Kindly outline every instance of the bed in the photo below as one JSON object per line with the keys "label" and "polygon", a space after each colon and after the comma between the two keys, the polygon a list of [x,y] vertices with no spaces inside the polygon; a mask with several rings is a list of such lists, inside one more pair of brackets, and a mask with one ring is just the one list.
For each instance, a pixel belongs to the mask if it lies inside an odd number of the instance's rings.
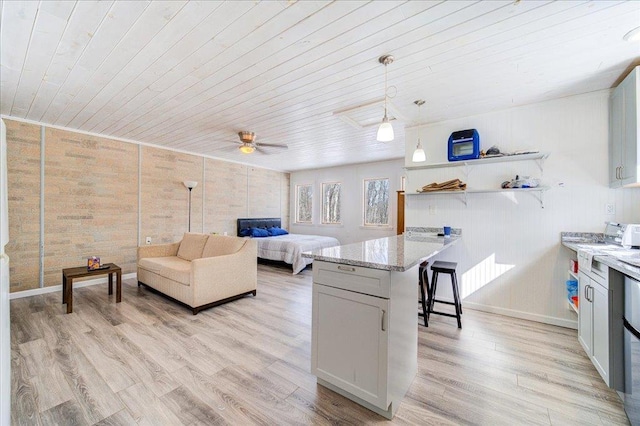
{"label": "bed", "polygon": [[[311,258],[304,258],[301,256],[303,252],[320,248],[333,247],[341,244],[336,238],[323,236],[299,234],[288,234],[284,235],[253,238],[257,242],[258,250],[258,258],[276,261],[281,261],[291,265],[293,270],[293,274],[297,274],[313,261]],[[281,218],[239,218],[237,221],[237,235],[242,236],[241,230],[252,228],[262,228],[267,229],[273,227],[281,228]]]}

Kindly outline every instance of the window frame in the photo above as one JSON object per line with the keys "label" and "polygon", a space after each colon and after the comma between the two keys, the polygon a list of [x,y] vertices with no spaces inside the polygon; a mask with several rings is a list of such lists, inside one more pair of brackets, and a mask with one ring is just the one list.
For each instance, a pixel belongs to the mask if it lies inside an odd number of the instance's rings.
{"label": "window frame", "polygon": [[[341,212],[342,204],[342,182],[338,181],[331,181],[327,182],[322,182],[321,185],[321,219],[320,221],[322,225],[330,225],[328,226],[343,225],[342,218],[342,210]],[[336,184],[340,186],[339,197],[338,202],[338,206],[340,210],[340,216],[339,221],[335,222],[325,222],[325,185],[336,185]]]}
{"label": "window frame", "polygon": [[[366,228],[387,228],[391,227],[391,179],[388,177],[378,177],[376,178],[363,178],[362,191],[362,226]],[[379,181],[382,180],[387,180],[387,223],[381,224],[367,223],[367,210],[368,206],[367,199],[367,182],[372,181]]]}
{"label": "window frame", "polygon": [[[314,190],[314,185],[311,183],[307,184],[295,184],[295,224],[313,224],[313,212]],[[301,221],[299,216],[300,208],[299,199],[300,201],[300,194],[299,189],[303,187],[311,187],[311,197],[310,210],[311,216],[309,221]]]}

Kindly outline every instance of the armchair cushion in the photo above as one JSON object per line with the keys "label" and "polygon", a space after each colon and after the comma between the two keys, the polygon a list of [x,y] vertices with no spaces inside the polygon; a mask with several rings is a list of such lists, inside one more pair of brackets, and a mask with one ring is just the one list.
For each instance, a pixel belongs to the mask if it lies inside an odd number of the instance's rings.
{"label": "armchair cushion", "polygon": [[247,240],[230,236],[210,235],[204,247],[202,254],[203,258],[232,254],[238,252],[243,247]]}
{"label": "armchair cushion", "polygon": [[177,254],[178,257],[184,260],[191,261],[198,258],[202,257],[203,250],[205,245],[207,241],[208,235],[204,234],[190,233],[185,233],[179,247]]}

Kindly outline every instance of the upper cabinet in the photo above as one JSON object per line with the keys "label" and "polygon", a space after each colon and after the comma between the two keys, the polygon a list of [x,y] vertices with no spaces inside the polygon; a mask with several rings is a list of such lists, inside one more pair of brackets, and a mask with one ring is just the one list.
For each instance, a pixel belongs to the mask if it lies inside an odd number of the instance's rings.
{"label": "upper cabinet", "polygon": [[640,165],[640,151],[638,147],[640,141],[639,112],[638,104],[640,99],[639,90],[640,66],[634,68],[632,72],[615,88],[610,100],[610,137],[609,146],[610,168],[610,187],[615,188],[625,186],[634,186],[640,184],[638,169]]}

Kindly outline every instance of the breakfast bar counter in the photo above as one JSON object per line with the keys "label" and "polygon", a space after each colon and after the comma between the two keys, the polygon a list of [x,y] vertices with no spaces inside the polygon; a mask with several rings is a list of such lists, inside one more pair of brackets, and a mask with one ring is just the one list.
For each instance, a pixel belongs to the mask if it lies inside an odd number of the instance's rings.
{"label": "breakfast bar counter", "polygon": [[419,264],[459,242],[460,237],[413,236],[389,237],[312,251],[303,255],[314,259],[313,268],[312,331],[311,372],[316,375],[318,383],[389,419],[395,414],[417,371],[418,293],[418,272]]}
{"label": "breakfast bar counter", "polygon": [[389,271],[407,271],[421,262],[439,253],[458,242],[461,237],[455,236],[447,238],[430,235],[421,235],[405,236],[401,235],[382,238],[344,245],[315,250],[311,252],[303,253],[302,257],[308,257],[322,261]]}

